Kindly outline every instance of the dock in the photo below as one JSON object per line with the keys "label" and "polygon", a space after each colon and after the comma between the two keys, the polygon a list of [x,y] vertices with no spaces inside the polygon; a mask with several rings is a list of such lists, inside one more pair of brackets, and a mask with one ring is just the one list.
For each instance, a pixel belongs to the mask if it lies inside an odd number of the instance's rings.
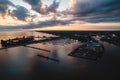
{"label": "dock", "polygon": [[57,59],[52,58],[48,57],[38,54],[37,56],[40,57],[45,58],[49,60],[56,61],[54,62],[59,62],[59,60]]}
{"label": "dock", "polygon": [[49,52],[51,51],[49,50],[43,49],[30,46],[26,46],[26,44],[24,47],[32,48],[35,49],[44,51]]}

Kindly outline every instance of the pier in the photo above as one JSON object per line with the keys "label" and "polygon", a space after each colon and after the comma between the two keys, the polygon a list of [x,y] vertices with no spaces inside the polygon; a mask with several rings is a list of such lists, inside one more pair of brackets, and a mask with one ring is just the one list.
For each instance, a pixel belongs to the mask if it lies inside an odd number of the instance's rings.
{"label": "pier", "polygon": [[[17,38],[6,40],[1,40],[2,49],[1,47],[0,50],[3,49],[9,48],[13,47],[24,46],[31,44],[39,43],[49,41],[60,39],[62,38],[60,37],[42,37],[44,38],[40,37],[28,36],[29,37]],[[35,38],[38,38],[38,40],[35,40]],[[43,39],[40,39],[41,38]],[[33,48],[33,47],[32,46],[32,48]],[[37,48],[36,47],[36,49],[37,49]]]}
{"label": "pier", "polygon": [[30,46],[26,46],[26,44],[24,47],[32,48],[35,49],[44,51],[49,52],[51,51],[49,50],[43,49]]}
{"label": "pier", "polygon": [[57,59],[52,58],[48,57],[38,54],[37,56],[40,57],[50,60],[58,62],[60,61]]}

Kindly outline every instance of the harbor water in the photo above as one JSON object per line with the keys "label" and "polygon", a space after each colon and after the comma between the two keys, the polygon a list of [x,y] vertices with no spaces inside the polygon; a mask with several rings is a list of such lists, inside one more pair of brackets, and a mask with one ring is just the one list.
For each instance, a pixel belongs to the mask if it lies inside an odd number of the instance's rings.
{"label": "harbor water", "polygon": [[[82,58],[78,58],[70,56],[67,55],[72,51],[78,46],[82,44],[82,43],[76,40],[70,39],[60,39],[58,40],[54,40],[46,42],[39,43],[33,44],[29,44],[29,46],[30,46],[43,49],[50,50],[50,52],[48,52],[31,48],[22,46],[14,47],[6,49],[0,50],[0,80],[47,80],[45,79],[54,80],[60,80],[58,79],[65,80],[69,79],[76,80],[96,80],[112,79],[117,80],[118,77],[119,79],[120,65],[120,47],[114,45],[109,43],[100,41],[104,46],[105,47],[105,51],[102,56],[99,60],[91,60]],[[50,36],[54,37],[55,35],[44,33],[39,32],[19,31],[1,31],[0,34],[0,40],[5,40],[14,38],[19,37],[28,36],[32,35],[33,36],[45,36],[50,37]],[[59,60],[59,62],[57,62],[47,59],[37,56],[38,54],[41,55],[53,58]]]}

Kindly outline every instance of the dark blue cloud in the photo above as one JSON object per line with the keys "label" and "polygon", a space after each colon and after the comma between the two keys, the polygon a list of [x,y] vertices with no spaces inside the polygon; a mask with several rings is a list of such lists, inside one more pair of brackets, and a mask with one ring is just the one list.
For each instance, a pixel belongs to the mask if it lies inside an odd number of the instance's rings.
{"label": "dark blue cloud", "polygon": [[69,13],[75,17],[77,17],[87,17],[83,19],[83,18],[82,19],[89,22],[105,22],[103,21],[108,22],[116,22],[120,21],[120,15],[119,17],[120,13],[120,0],[74,0],[77,1],[76,4],[74,4],[72,8],[69,12]]}
{"label": "dark blue cloud", "polygon": [[41,0],[23,0],[25,1],[31,5],[34,5],[35,6],[40,4],[41,2]]}
{"label": "dark blue cloud", "polygon": [[56,9],[59,7],[60,2],[56,2],[56,0],[54,0],[52,4],[49,6],[47,10],[49,11],[47,12],[52,12],[56,13]]}
{"label": "dark blue cloud", "polygon": [[41,8],[42,4],[41,0],[22,0],[24,1],[31,5],[32,9],[33,10],[34,10],[39,13],[41,12]]}
{"label": "dark blue cloud", "polygon": [[41,0],[23,0],[26,2],[31,5],[32,9],[33,10],[41,14],[49,14],[47,13],[51,12],[55,13],[56,12],[58,7],[59,7],[60,2],[58,2],[55,0],[53,0],[53,2],[50,6],[46,5],[44,6],[47,8],[42,8],[43,4]]}
{"label": "dark blue cloud", "polygon": [[16,6],[16,9],[11,12],[10,14],[14,17],[15,17],[20,20],[24,20],[25,22],[26,17],[30,16],[29,11],[24,7],[20,6]]}
{"label": "dark blue cloud", "polygon": [[9,12],[8,11],[9,6],[14,6],[14,4],[8,0],[0,0],[0,14],[4,15]]}
{"label": "dark blue cloud", "polygon": [[[25,20],[25,18],[29,16],[29,13],[27,9],[21,6],[17,6],[10,1],[8,0],[0,0],[0,14],[2,14],[2,16],[3,16],[7,14],[17,18],[17,19],[21,20]],[[9,6],[11,6],[16,9],[13,10],[10,10]]]}

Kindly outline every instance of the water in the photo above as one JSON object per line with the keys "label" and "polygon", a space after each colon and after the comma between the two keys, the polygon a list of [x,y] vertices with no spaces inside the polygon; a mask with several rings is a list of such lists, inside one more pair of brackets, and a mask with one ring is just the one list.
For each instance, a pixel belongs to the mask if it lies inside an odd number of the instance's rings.
{"label": "water", "polygon": [[[47,37],[51,37],[55,36],[55,35],[43,33],[40,33],[32,31],[22,30],[17,31],[19,30],[15,31],[1,31],[0,34],[0,40],[5,40],[17,38],[22,38],[23,36],[27,37],[25,36],[32,36],[39,37],[37,36],[41,37],[46,36]],[[1,49],[1,44],[0,47]]]}
{"label": "water", "polygon": [[[115,45],[104,42],[100,42],[104,44],[105,48],[105,52],[100,60],[94,61],[96,60],[92,60],[80,58],[76,58],[68,55],[75,47],[81,44],[80,42],[74,40],[68,39],[60,39],[60,40],[45,42],[43,43],[31,44],[28,46],[33,46],[39,48],[50,50],[50,52],[46,52],[41,50],[31,49],[33,48],[28,48],[23,46],[0,50],[0,80],[47,80],[45,79],[54,80],[59,80],[57,79],[65,80],[69,79],[76,80],[84,80],[88,79],[89,80],[93,79],[94,80],[103,79],[107,78],[108,79],[115,79],[119,77],[118,71],[119,73],[120,71],[120,62],[119,64],[120,58],[120,47],[115,46]],[[20,31],[12,32],[4,32],[4,35],[2,31],[0,34],[0,39],[5,39],[17,37],[21,37],[26,35],[43,36],[54,36],[54,35],[43,33],[32,32]],[[38,57],[37,54],[43,55],[46,56],[60,60],[60,62],[57,62],[53,61]]]}

